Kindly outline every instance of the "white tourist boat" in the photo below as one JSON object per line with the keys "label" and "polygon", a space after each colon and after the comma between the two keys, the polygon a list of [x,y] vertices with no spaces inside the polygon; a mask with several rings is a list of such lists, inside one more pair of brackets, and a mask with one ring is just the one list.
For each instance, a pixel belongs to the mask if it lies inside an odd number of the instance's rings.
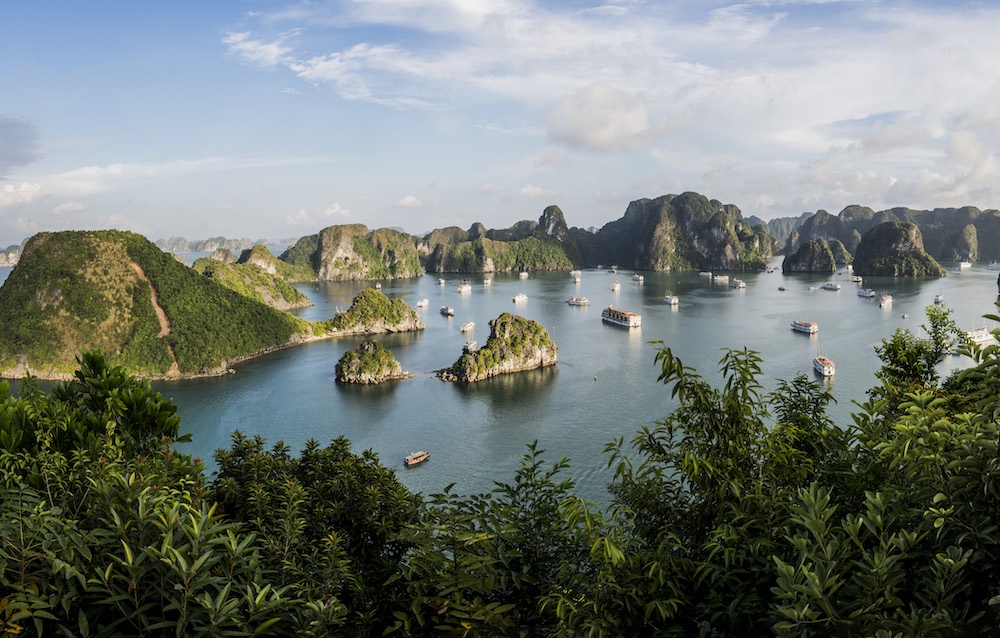
{"label": "white tourist boat", "polygon": [[713,277],[713,281],[717,282],[724,283],[729,281],[729,275],[725,274],[714,274]]}
{"label": "white tourist boat", "polygon": [[512,300],[516,303],[523,302],[527,301],[528,297],[525,293],[516,293],[518,294],[514,295]]}
{"label": "white tourist boat", "polygon": [[615,292],[619,291],[620,289],[620,282],[617,277],[614,282],[611,285],[611,290]]}
{"label": "white tourist boat", "polygon": [[939,293],[935,295],[934,300],[933,300],[935,304],[940,304],[944,303],[944,295],[943,293]]}
{"label": "white tourist boat", "polygon": [[611,306],[607,306],[602,312],[602,321],[628,328],[636,328],[641,326],[641,316],[632,312],[615,308]]}
{"label": "white tourist boat", "polygon": [[1000,270],[1000,261],[995,261],[994,259],[989,265],[989,269],[994,270]]}
{"label": "white tourist boat", "polygon": [[492,278],[490,277],[485,277],[483,280],[483,284],[486,285],[491,285],[492,283]]}
{"label": "white tourist boat", "polygon": [[971,268],[972,264],[970,261],[961,261],[959,264],[959,268],[962,269],[966,269]]}
{"label": "white tourist boat", "polygon": [[818,323],[799,320],[794,320],[791,324],[792,331],[793,330],[809,334],[816,334],[818,331]]}
{"label": "white tourist boat", "polygon": [[821,375],[825,377],[832,377],[835,373],[835,365],[833,361],[824,356],[821,355],[814,358],[813,362],[814,370]]}
{"label": "white tourist boat", "polygon": [[375,290],[379,291],[382,289],[382,285],[380,282],[376,282],[375,286]]}
{"label": "white tourist boat", "polygon": [[879,301],[878,303],[880,308],[887,308],[892,306],[893,300],[892,296],[888,293],[884,293],[879,296]]}
{"label": "white tourist boat", "polygon": [[441,306],[439,310],[440,314],[447,316],[454,316],[455,312],[453,307],[445,306]]}
{"label": "white tourist boat", "polygon": [[827,282],[821,286],[822,289],[827,290],[833,291],[837,291],[841,290],[841,284],[833,282]]}
{"label": "white tourist boat", "polygon": [[985,327],[980,327],[965,331],[965,337],[968,342],[983,346],[987,345],[993,342],[994,338],[990,330]]}
{"label": "white tourist boat", "polygon": [[730,284],[732,288],[737,289],[743,289],[747,287],[745,281],[740,279],[733,279]]}
{"label": "white tourist boat", "polygon": [[664,297],[664,302],[666,305],[675,306],[679,304],[679,296],[668,293]]}
{"label": "white tourist boat", "polygon": [[573,295],[568,297],[566,303],[573,306],[588,306],[590,303],[589,299],[585,297]]}
{"label": "white tourist boat", "polygon": [[712,277],[713,275],[714,274],[710,271],[700,271],[698,276],[703,276]]}
{"label": "white tourist boat", "polygon": [[857,290],[857,294],[859,297],[866,298],[872,298],[876,297],[876,292],[874,289],[862,288]]}
{"label": "white tourist boat", "polygon": [[444,286],[445,284],[446,283],[444,278],[440,278],[438,279],[438,283],[440,286]]}
{"label": "white tourist boat", "polygon": [[863,281],[863,277],[858,275],[854,275],[851,277],[851,281],[855,283],[862,283]]}
{"label": "white tourist boat", "polygon": [[424,299],[421,299],[416,302],[416,306],[419,308],[423,308],[428,306],[430,301],[426,298],[422,298]]}
{"label": "white tourist boat", "polygon": [[475,323],[471,320],[463,323],[460,327],[460,332],[467,332],[472,331],[475,327]]}
{"label": "white tourist boat", "polygon": [[472,288],[471,284],[465,279],[457,288],[457,293],[467,293],[471,292]]}
{"label": "white tourist boat", "polygon": [[529,273],[526,271],[523,271],[519,272],[519,278],[522,279],[526,279],[529,277]]}

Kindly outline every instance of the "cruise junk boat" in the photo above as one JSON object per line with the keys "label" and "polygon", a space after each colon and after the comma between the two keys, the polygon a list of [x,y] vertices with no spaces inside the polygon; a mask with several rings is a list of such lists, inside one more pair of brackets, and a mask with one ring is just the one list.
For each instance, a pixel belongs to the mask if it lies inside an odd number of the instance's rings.
{"label": "cruise junk boat", "polygon": [[627,328],[638,328],[641,324],[641,316],[632,312],[615,308],[611,306],[607,306],[602,312],[602,321]]}

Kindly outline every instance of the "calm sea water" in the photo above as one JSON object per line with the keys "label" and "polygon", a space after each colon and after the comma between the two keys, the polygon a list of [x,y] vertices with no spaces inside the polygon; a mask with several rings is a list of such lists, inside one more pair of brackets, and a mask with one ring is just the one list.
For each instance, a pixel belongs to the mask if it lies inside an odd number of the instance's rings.
{"label": "calm sea water", "polygon": [[[661,341],[706,378],[719,380],[718,364],[723,348],[751,348],[763,355],[763,383],[768,390],[802,372],[812,376],[812,357],[822,353],[837,362],[836,378],[825,381],[837,402],[830,410],[837,424],[849,424],[854,400],[863,401],[879,364],[873,347],[899,327],[919,332],[926,306],[941,292],[960,327],[996,326],[981,315],[997,312],[997,272],[980,265],[960,272],[953,263],[944,279],[867,278],[864,286],[891,293],[895,300],[890,310],[857,296],[847,272],[833,277],[782,274],[778,272],[739,275],[748,285],[740,291],[695,273],[644,273],[644,283],[633,282],[631,271],[584,270],[578,285],[565,273],[534,273],[524,281],[513,275],[494,275],[492,285],[483,285],[482,275],[471,279],[472,293],[460,294],[455,289],[464,277],[446,274],[443,287],[436,276],[382,282],[382,292],[415,306],[418,299],[429,298],[428,308],[417,309],[427,328],[415,334],[376,336],[415,377],[374,387],[345,386],[334,383],[334,366],[344,352],[357,346],[362,337],[330,339],[287,349],[236,366],[237,374],[219,378],[157,383],[157,389],[178,404],[184,430],[194,436],[187,450],[209,461],[215,448],[228,447],[233,430],[264,437],[270,445],[282,439],[296,451],[311,437],[324,444],[340,434],[348,437],[357,452],[370,447],[413,490],[431,494],[454,482],[462,494],[490,490],[493,480],[510,481],[529,442],[537,439],[551,461],[567,455],[580,496],[603,502],[611,475],[602,447],[615,437],[631,438],[642,424],[652,424],[673,409],[668,387],[657,382],[654,339]],[[432,372],[453,364],[468,337],[458,329],[467,319],[476,322],[474,337],[483,345],[489,334],[488,322],[507,310],[541,322],[559,346],[559,364],[545,369],[500,377],[469,385],[442,382]],[[349,306],[354,296],[369,283],[300,284],[299,288],[317,304],[298,313],[309,320],[326,318]],[[630,330],[603,324],[599,314],[608,304],[642,314],[642,328]],[[426,449],[433,454],[428,463],[404,469],[401,459],[410,451]],[[794,318],[818,322],[819,334],[810,336],[789,330]],[[564,303],[569,294],[589,297],[590,307],[574,307]],[[680,296],[680,306],[664,306],[663,295],[668,291]],[[964,364],[954,356],[942,364],[945,372]],[[818,288],[828,280],[843,285],[836,293]],[[450,319],[438,312],[442,304],[456,308]],[[511,301],[519,291],[529,295],[526,302]],[[610,290],[617,276],[622,289]]]}

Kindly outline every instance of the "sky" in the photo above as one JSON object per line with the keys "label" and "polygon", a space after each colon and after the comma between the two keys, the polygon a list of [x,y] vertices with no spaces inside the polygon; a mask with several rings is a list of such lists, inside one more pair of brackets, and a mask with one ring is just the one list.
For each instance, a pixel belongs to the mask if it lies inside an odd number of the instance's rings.
{"label": "sky", "polygon": [[15,244],[41,230],[120,228],[158,237],[293,239],[335,224],[361,223],[371,228],[396,227],[417,235],[446,226],[504,228],[558,204],[570,226],[599,227],[622,216],[631,200],[692,190],[766,219],[860,204],[874,208],[1000,207],[1000,66],[996,49],[1000,2],[861,0],[610,0],[370,0],[107,2],[3,0],[0,11],[0,246]]}

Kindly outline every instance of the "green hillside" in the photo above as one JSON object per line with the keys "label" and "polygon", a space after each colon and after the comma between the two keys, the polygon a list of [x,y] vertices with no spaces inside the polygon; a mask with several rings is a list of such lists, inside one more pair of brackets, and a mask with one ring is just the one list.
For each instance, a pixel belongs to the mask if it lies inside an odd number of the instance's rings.
{"label": "green hillside", "polygon": [[294,334],[307,331],[306,322],[237,293],[183,265],[138,234],[119,231],[70,231],[38,234],[27,243],[21,260],[0,290],[0,376],[19,376],[27,371],[42,377],[71,373],[81,349],[103,350],[111,361],[137,374],[178,376],[213,373],[233,362],[288,343]]}

